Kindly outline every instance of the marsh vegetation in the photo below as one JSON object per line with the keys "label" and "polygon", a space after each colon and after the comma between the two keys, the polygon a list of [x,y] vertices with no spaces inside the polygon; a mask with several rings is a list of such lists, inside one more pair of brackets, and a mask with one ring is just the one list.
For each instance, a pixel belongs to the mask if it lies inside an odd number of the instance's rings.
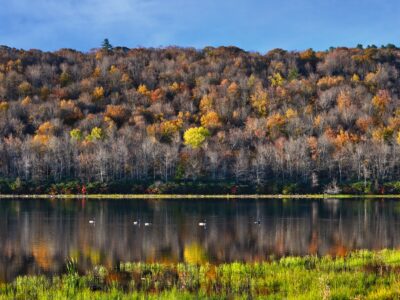
{"label": "marsh vegetation", "polygon": [[383,250],[379,252],[363,251],[354,252],[342,257],[333,258],[329,256],[284,257],[280,259],[271,258],[261,263],[228,263],[217,265],[206,263],[159,264],[155,263],[122,263],[112,270],[99,266],[83,274],[78,272],[78,268],[73,261],[69,262],[66,274],[50,278],[43,276],[30,276],[18,277],[13,283],[0,285],[0,299],[151,299],[250,299],[394,299],[400,297],[399,285],[400,281],[400,251]]}

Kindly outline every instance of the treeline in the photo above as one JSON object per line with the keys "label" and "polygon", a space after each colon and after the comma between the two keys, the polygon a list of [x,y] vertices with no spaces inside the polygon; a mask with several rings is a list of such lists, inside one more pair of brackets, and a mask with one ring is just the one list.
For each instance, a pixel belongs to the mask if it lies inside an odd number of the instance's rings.
{"label": "treeline", "polygon": [[68,184],[77,189],[84,185],[104,187],[102,191],[112,191],[120,185],[124,191],[162,192],[175,191],[182,192],[212,183],[217,191],[238,192],[243,187],[243,192],[338,192],[342,191],[357,192],[398,192],[400,127],[399,88],[400,50],[393,45],[382,47],[332,48],[328,51],[313,51],[291,52],[276,48],[265,55],[249,52],[233,47],[206,48],[199,50],[190,48],[130,49],[106,44],[103,48],[84,53],[69,49],[50,52],[17,50],[4,46],[0,47],[0,162],[1,192],[32,190],[61,192]]}

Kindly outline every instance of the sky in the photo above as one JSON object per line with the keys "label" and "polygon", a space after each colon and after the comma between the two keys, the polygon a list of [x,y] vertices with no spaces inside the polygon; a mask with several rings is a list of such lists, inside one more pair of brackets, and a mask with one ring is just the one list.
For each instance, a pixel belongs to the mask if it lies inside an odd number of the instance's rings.
{"label": "sky", "polygon": [[391,43],[400,46],[400,0],[231,0],[227,1],[215,0],[0,0],[0,45],[26,49],[41,49],[47,51],[53,51],[62,48],[72,48],[86,52],[93,48],[99,47],[104,38],[108,38],[113,46],[140,47],[155,47],[176,46],[202,48],[206,46],[236,46],[248,51],[255,51],[263,53],[275,48],[282,48],[288,50],[302,50],[310,48],[325,50],[332,46],[336,47],[341,46],[353,47],[360,43],[364,45],[372,44],[379,45]]}

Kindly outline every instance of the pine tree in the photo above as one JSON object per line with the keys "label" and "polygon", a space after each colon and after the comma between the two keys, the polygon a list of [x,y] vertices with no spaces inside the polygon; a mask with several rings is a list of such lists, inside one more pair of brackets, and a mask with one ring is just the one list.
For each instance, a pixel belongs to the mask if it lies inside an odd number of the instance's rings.
{"label": "pine tree", "polygon": [[111,51],[113,48],[113,47],[110,43],[108,39],[109,38],[105,38],[103,42],[102,43],[102,49],[107,52]]}

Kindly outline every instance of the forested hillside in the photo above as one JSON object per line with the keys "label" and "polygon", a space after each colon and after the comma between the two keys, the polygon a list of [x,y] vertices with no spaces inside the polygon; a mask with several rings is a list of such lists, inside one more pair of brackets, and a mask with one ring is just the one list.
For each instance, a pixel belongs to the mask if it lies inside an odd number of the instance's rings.
{"label": "forested hillside", "polygon": [[333,48],[328,51],[316,52],[310,49],[302,52],[292,52],[276,49],[264,54],[248,52],[234,47],[206,48],[200,50],[188,48],[139,49],[105,46],[88,54],[65,48],[55,52],[27,51],[4,47],[0,49],[0,192],[77,192],[83,184],[95,191],[151,192],[180,192],[180,186],[218,185],[217,192],[261,192],[265,193],[320,192],[399,192],[400,158],[400,120],[399,91],[400,50],[391,44],[386,47]]}

